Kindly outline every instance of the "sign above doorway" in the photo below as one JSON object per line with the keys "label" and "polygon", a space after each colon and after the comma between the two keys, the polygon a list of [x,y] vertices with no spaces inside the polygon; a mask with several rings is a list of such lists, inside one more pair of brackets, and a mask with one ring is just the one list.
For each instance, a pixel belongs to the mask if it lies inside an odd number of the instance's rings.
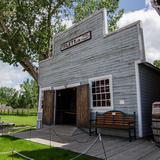
{"label": "sign above doorway", "polygon": [[86,41],[91,39],[92,35],[91,37],[91,31],[87,32],[81,35],[66,42],[60,45],[62,46],[60,47],[61,51],[63,51],[74,46]]}

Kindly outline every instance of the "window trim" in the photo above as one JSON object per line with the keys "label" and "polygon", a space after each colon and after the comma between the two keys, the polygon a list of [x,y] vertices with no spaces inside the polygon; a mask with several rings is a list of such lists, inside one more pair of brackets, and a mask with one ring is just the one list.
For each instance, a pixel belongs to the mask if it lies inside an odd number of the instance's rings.
{"label": "window trim", "polygon": [[[104,75],[106,76],[95,77],[88,79],[89,84],[89,88],[90,102],[90,108],[93,110],[103,111],[106,110],[104,111],[108,110],[112,110],[113,108],[113,88],[112,75]],[[93,102],[92,87],[92,82],[95,81],[102,80],[106,80],[104,79],[109,79],[110,86],[109,84],[110,91],[111,101],[111,106],[109,107],[93,107]]]}

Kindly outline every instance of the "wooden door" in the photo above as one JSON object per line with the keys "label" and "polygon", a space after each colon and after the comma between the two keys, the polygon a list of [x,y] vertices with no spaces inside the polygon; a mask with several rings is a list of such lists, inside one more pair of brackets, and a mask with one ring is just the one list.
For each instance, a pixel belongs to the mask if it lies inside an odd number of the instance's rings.
{"label": "wooden door", "polygon": [[54,121],[54,96],[55,92],[52,90],[46,90],[48,91],[44,91],[44,95],[43,106],[43,124],[48,125],[52,125]]}
{"label": "wooden door", "polygon": [[77,87],[77,126],[80,127],[88,127],[89,121],[89,114],[90,116],[89,111],[89,85],[87,84],[88,85],[84,85]]}

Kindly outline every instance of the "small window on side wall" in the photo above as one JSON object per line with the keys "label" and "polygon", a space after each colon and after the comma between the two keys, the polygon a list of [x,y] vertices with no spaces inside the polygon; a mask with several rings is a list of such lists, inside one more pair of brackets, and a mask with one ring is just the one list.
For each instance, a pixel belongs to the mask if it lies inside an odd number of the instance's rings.
{"label": "small window on side wall", "polygon": [[102,76],[104,77],[99,77],[90,79],[91,95],[92,102],[90,103],[92,103],[92,107],[95,108],[111,108],[112,106],[112,76]]}

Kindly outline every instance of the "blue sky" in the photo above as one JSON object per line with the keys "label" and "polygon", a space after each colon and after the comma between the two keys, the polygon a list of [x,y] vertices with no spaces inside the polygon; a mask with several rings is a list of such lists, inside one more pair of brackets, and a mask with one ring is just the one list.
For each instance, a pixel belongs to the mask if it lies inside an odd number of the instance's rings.
{"label": "blue sky", "polygon": [[141,9],[145,7],[145,0],[120,0],[120,8],[126,9],[125,10],[125,12],[128,12],[137,10]]}

